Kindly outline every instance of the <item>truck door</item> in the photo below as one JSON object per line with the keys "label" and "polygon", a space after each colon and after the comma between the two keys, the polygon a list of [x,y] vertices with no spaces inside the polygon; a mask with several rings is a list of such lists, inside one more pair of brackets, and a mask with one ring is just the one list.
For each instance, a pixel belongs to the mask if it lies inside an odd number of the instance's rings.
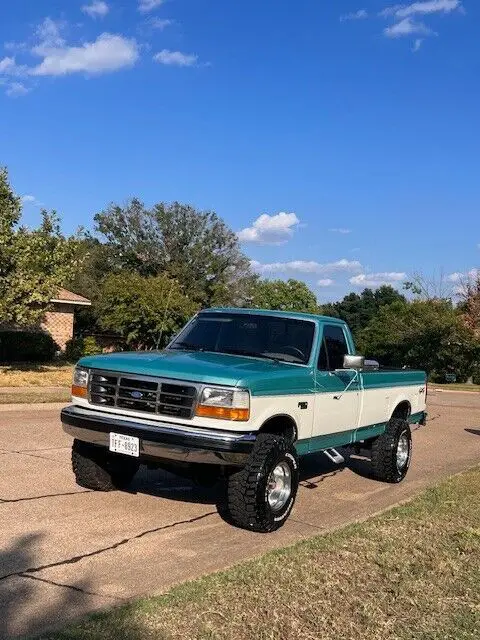
{"label": "truck door", "polygon": [[[344,355],[350,352],[344,326],[337,324],[324,324],[317,367],[315,374],[315,401],[313,435],[315,437],[342,432],[353,431],[358,427],[361,404],[361,392],[360,375],[351,370],[342,370]],[[322,438],[318,438],[319,449],[322,442],[327,442]],[[335,446],[334,442],[325,446]],[[337,446],[342,443],[336,442]]]}

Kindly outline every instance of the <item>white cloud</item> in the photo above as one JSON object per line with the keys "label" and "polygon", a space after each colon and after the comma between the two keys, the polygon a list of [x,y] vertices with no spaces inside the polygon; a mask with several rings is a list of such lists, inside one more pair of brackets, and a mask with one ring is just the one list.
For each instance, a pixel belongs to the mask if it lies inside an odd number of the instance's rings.
{"label": "white cloud", "polygon": [[[41,60],[35,65],[17,64],[15,57],[5,57],[0,60],[0,84],[9,87],[5,90],[9,96],[17,96],[26,94],[32,88],[22,82],[10,82],[8,78],[22,78],[46,76],[62,76],[74,73],[98,74],[116,71],[123,68],[133,66],[140,57],[140,48],[136,40],[115,34],[103,33],[94,42],[84,42],[79,45],[69,45],[63,36],[63,32],[68,23],[47,18],[35,28],[32,41],[28,44],[22,42],[22,51],[27,51]],[[105,10],[99,6],[105,4],[97,0],[93,0],[92,4],[83,6],[84,10],[95,7],[98,15]]]}
{"label": "white cloud", "polygon": [[338,233],[344,235],[352,233],[352,230],[347,228],[332,228],[328,230],[331,232]]}
{"label": "white cloud", "polygon": [[27,43],[23,42],[8,41],[3,44],[5,50],[10,51],[16,51],[14,52],[26,50],[25,49],[27,48]]}
{"label": "white cloud", "polygon": [[386,37],[395,38],[414,35],[430,35],[434,33],[431,29],[421,22],[415,22],[412,18],[408,17],[383,30]]}
{"label": "white cloud", "polygon": [[461,283],[467,280],[473,280],[477,279],[480,274],[480,270],[474,268],[467,272],[455,272],[447,276],[447,281],[454,283]]}
{"label": "white cloud", "polygon": [[9,57],[4,57],[0,62],[0,75],[18,77],[25,75],[27,68],[25,65],[18,65],[15,58]]}
{"label": "white cloud", "polygon": [[125,67],[133,66],[139,58],[139,48],[137,42],[133,39],[129,39],[119,35],[103,33],[93,42],[88,42],[80,46],[71,46],[59,45],[47,47],[43,44],[35,49],[35,53],[44,57],[43,61],[37,66],[29,70],[30,75],[37,76],[59,76],[80,72],[96,74],[115,71]]}
{"label": "white cloud", "polygon": [[20,97],[26,95],[31,90],[22,83],[18,82],[7,83],[7,87],[5,92],[8,97]]}
{"label": "white cloud", "polygon": [[139,12],[143,13],[147,13],[159,7],[163,4],[164,0],[139,0],[139,4],[138,8]]}
{"label": "white cloud", "polygon": [[412,52],[416,53],[417,52],[419,51],[423,43],[423,39],[421,38],[417,38],[414,43],[412,47]]}
{"label": "white cloud", "polygon": [[65,28],[65,23],[61,21],[55,21],[48,17],[47,16],[41,24],[37,26],[35,33],[38,39],[39,43],[36,47],[33,48],[33,52],[43,56],[43,51],[48,51],[49,49],[62,47],[65,45],[65,41],[60,32]]}
{"label": "white cloud", "polygon": [[153,17],[149,22],[150,25],[153,29],[157,29],[163,31],[165,28],[174,24],[174,20],[168,19],[162,19],[155,17]]}
{"label": "white cloud", "polygon": [[341,16],[340,19],[341,22],[355,20],[360,20],[368,18],[368,13],[366,9],[360,9],[357,11],[348,13]]}
{"label": "white cloud", "polygon": [[30,204],[34,206],[42,206],[42,204],[39,200],[38,202],[37,198],[33,195],[28,194],[20,197],[23,204]]}
{"label": "white cloud", "polygon": [[455,282],[459,282],[464,276],[465,274],[458,272],[454,272],[456,273],[449,274],[447,277],[447,281],[455,283]]}
{"label": "white cloud", "polygon": [[327,278],[325,279],[321,279],[317,281],[317,285],[320,287],[328,287],[334,284],[334,281],[331,279]]}
{"label": "white cloud", "polygon": [[282,212],[271,216],[267,214],[263,214],[256,219],[251,227],[244,228],[243,230],[239,231],[237,235],[240,241],[261,244],[281,245],[285,243],[293,236],[295,228],[300,222],[295,213]]}
{"label": "white cloud", "polygon": [[436,13],[450,13],[453,11],[458,10],[463,11],[464,9],[461,0],[424,0],[405,5],[398,4],[387,8],[380,12],[380,16],[394,16],[398,18],[403,18],[418,14],[423,15],[428,15]]}
{"label": "white cloud", "polygon": [[407,274],[403,272],[382,272],[378,273],[363,273],[353,277],[348,281],[355,286],[372,287],[378,287],[384,285],[392,284],[404,281],[407,277]]}
{"label": "white cloud", "polygon": [[102,17],[106,16],[109,12],[110,9],[108,3],[102,0],[94,0],[91,4],[82,6],[81,10],[88,15],[93,18]]}
{"label": "white cloud", "polygon": [[196,65],[198,60],[198,56],[194,54],[186,54],[179,51],[173,51],[165,49],[154,55],[153,59],[157,62],[164,65],[173,66],[187,67]]}
{"label": "white cloud", "polygon": [[10,69],[11,69],[16,66],[15,61],[15,59],[10,57],[6,57],[1,60],[0,61],[0,73],[9,73]]}
{"label": "white cloud", "polygon": [[252,261],[251,265],[254,270],[261,273],[292,272],[316,274],[327,274],[337,272],[353,272],[361,270],[363,265],[358,261],[350,261],[342,259],[338,261],[329,263],[319,263],[315,261],[304,261],[300,260],[287,262],[280,262],[263,264],[257,261]]}

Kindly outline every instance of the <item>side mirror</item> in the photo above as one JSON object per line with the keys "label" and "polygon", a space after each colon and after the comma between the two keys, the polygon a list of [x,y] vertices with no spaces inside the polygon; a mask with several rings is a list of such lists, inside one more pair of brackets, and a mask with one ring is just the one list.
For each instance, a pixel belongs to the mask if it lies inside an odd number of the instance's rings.
{"label": "side mirror", "polygon": [[348,355],[348,354],[344,356],[343,367],[345,369],[357,370],[358,371],[363,369],[365,364],[365,357],[360,355]]}

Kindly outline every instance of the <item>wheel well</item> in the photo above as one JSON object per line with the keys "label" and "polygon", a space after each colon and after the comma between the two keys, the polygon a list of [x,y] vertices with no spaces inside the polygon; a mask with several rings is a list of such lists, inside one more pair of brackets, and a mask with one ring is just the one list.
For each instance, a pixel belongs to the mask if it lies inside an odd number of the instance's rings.
{"label": "wheel well", "polygon": [[406,419],[410,416],[411,412],[411,404],[407,401],[403,401],[399,403],[392,414],[392,418],[397,418]]}
{"label": "wheel well", "polygon": [[292,443],[296,441],[298,435],[296,423],[291,416],[285,415],[278,415],[268,419],[262,426],[259,431],[262,433],[271,433],[286,436]]}

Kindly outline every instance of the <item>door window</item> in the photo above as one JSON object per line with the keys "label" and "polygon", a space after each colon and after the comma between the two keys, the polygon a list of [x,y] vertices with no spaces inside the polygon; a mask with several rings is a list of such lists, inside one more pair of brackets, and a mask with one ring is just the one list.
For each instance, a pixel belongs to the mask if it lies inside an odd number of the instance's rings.
{"label": "door window", "polygon": [[348,354],[348,348],[344,332],[341,326],[329,325],[325,325],[323,331],[323,338],[319,357],[318,366],[320,370],[332,371],[336,369],[342,369],[343,365],[344,355]]}

